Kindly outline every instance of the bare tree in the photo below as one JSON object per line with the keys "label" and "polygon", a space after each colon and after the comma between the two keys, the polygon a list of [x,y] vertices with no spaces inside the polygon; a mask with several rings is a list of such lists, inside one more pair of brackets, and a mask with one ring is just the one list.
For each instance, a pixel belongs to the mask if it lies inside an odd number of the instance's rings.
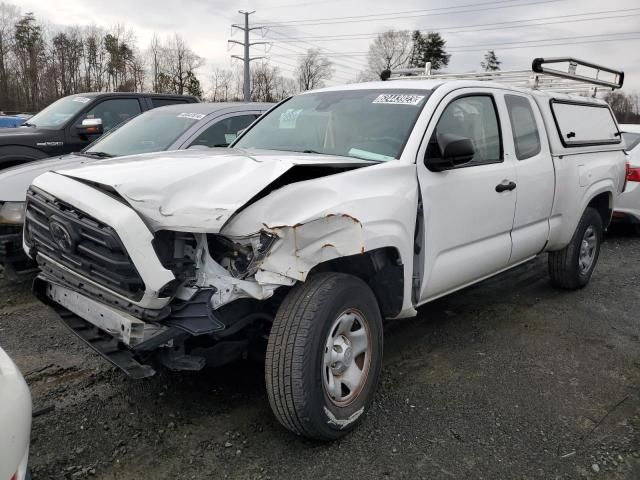
{"label": "bare tree", "polygon": [[298,84],[301,91],[304,91],[323,87],[325,80],[329,80],[333,74],[332,63],[325,57],[321,56],[319,49],[309,49],[306,55],[299,60],[296,72]]}
{"label": "bare tree", "polygon": [[378,78],[380,74],[383,70],[405,67],[409,62],[412,52],[412,45],[411,34],[407,31],[390,30],[378,35],[372,44],[370,45],[367,57],[368,68],[365,74],[366,79]]}
{"label": "bare tree", "polygon": [[251,83],[252,87],[251,94],[252,101],[271,102],[278,101],[295,93],[296,87],[296,82],[292,79],[283,77],[280,73],[280,69],[275,66],[271,66],[268,62],[264,62],[253,67],[251,73]]}
{"label": "bare tree", "polygon": [[171,77],[173,85],[174,93],[181,94],[187,93],[188,87],[195,74],[195,70],[202,66],[204,62],[202,58],[195,54],[180,35],[176,34],[166,50],[167,70]]}
{"label": "bare tree", "polygon": [[104,30],[96,26],[90,26],[85,30],[84,37],[85,67],[85,91],[102,91],[106,86],[106,51],[102,40],[105,34]]}
{"label": "bare tree", "polygon": [[158,35],[154,32],[149,48],[149,54],[151,67],[152,87],[152,92],[159,92],[160,59],[162,47]]}
{"label": "bare tree", "polygon": [[15,108],[15,103],[17,99],[10,95],[10,82],[12,75],[9,73],[14,62],[14,58],[12,55],[14,40],[14,26],[20,16],[20,10],[14,5],[3,3],[0,3],[0,105],[4,108]]}
{"label": "bare tree", "polygon": [[636,94],[626,94],[620,91],[618,92],[609,92],[604,98],[610,105],[619,123],[640,123],[640,97]]}
{"label": "bare tree", "polygon": [[226,69],[216,68],[211,75],[211,102],[224,102],[229,101],[229,97],[233,90],[233,71]]}
{"label": "bare tree", "polygon": [[34,110],[38,108],[40,87],[39,75],[42,70],[46,56],[45,46],[42,33],[42,27],[36,21],[35,16],[31,13],[27,13],[15,24],[14,39],[14,48],[15,54],[18,60],[18,66],[20,78],[20,84],[26,99],[27,108]]}
{"label": "bare tree", "polygon": [[[142,91],[145,87],[145,81],[150,77],[152,90],[169,93],[185,93],[202,97],[202,87],[196,71],[204,62],[188,46],[182,38],[177,36],[163,43],[155,36],[149,48],[149,56],[142,55],[138,49],[134,32],[122,24],[106,29],[95,26],[79,26],[65,27],[43,24],[31,13],[22,16],[19,9],[0,0],[0,110],[29,110],[36,111],[62,96],[83,92],[112,90],[127,91]],[[232,98],[235,94],[235,83],[225,80],[224,98]],[[226,77],[233,78],[233,74],[229,72]]]}

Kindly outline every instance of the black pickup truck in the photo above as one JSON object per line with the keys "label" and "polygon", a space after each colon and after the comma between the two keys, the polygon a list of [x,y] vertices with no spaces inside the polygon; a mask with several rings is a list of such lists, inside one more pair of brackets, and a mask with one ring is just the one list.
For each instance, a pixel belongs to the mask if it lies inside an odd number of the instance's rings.
{"label": "black pickup truck", "polygon": [[122,122],[142,112],[158,107],[173,104],[198,102],[197,98],[191,96],[139,93],[115,93],[89,93],[72,95],[59,99],[31,118],[20,127],[0,129],[0,170],[12,166],[48,157],[61,155],[79,151],[106,132]]}

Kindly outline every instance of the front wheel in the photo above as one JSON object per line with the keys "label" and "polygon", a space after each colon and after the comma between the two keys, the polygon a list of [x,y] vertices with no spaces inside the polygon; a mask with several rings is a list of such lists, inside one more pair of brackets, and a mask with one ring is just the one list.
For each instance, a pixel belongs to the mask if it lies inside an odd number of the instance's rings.
{"label": "front wheel", "polygon": [[562,250],[549,253],[548,263],[552,284],[557,287],[568,289],[577,289],[586,286],[589,281],[596,266],[603,237],[603,225],[601,217],[595,209],[588,207],[583,214],[570,243]]}
{"label": "front wheel", "polygon": [[382,362],[382,320],[375,296],[366,283],[354,276],[337,273],[319,273],[291,290],[280,307],[273,324],[267,348],[265,375],[268,395],[273,412],[282,425],[294,433],[316,440],[334,440],[344,435],[355,427],[371,404],[378,381]]}

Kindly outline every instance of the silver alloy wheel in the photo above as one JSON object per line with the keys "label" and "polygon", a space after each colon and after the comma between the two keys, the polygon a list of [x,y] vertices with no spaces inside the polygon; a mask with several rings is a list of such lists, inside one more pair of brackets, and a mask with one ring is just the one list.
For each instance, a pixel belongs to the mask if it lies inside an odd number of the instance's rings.
{"label": "silver alloy wheel", "polygon": [[329,398],[335,405],[343,407],[349,405],[359,394],[366,382],[371,362],[372,341],[370,328],[363,314],[356,310],[347,310],[339,315],[329,331],[325,345],[322,369],[323,382],[325,390]]}
{"label": "silver alloy wheel", "polygon": [[590,225],[585,232],[581,243],[578,260],[579,264],[580,273],[583,274],[587,273],[593,264],[595,258],[598,239],[594,228]]}

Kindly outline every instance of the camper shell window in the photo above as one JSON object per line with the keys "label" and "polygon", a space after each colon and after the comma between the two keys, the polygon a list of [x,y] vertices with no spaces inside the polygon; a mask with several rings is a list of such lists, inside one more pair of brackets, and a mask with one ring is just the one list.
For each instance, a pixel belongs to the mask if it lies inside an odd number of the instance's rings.
{"label": "camper shell window", "polygon": [[617,144],[621,143],[621,134],[609,107],[604,105],[569,101],[553,99],[551,103],[551,109],[562,144],[566,147]]}

